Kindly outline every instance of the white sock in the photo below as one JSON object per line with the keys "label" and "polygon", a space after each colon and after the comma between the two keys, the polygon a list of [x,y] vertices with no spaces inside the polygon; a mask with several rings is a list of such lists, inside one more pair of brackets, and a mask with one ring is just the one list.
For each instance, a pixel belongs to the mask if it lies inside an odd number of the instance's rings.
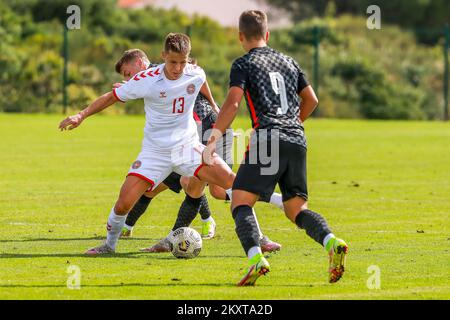
{"label": "white sock", "polygon": [[333,233],[328,234],[325,238],[324,237],[323,244],[324,248],[326,248],[326,246],[329,240],[336,237],[335,236]]}
{"label": "white sock", "polygon": [[124,226],[127,230],[132,231],[134,227],[132,226],[130,226],[125,223]]}
{"label": "white sock", "polygon": [[206,219],[201,219],[202,222],[214,222],[214,220],[211,216]]}
{"label": "white sock", "polygon": [[282,210],[284,210],[284,207],[282,199],[282,195],[278,193],[273,193],[270,198],[270,203],[275,206],[276,206]]}
{"label": "white sock", "polygon": [[225,191],[231,201],[232,197],[232,189],[231,188],[226,190]]}
{"label": "white sock", "polygon": [[263,236],[262,232],[260,228],[259,222],[258,222],[255,210],[252,207],[252,210],[256,223],[258,230],[259,235],[259,239],[261,239]]}
{"label": "white sock", "polygon": [[251,259],[256,255],[258,254],[262,254],[261,248],[259,246],[255,246],[251,248],[250,248],[248,252],[248,258]]}
{"label": "white sock", "polygon": [[107,231],[108,229],[106,243],[111,249],[115,250],[116,245],[120,235],[120,233],[125,223],[125,222],[127,215],[123,215],[123,216],[115,214],[114,207],[113,207],[110,213],[107,224]]}

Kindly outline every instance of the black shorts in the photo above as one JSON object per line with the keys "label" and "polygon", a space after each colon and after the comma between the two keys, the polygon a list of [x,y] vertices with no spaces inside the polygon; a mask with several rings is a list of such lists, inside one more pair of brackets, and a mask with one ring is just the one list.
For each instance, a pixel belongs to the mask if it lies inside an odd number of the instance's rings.
{"label": "black shorts", "polygon": [[[222,143],[218,143],[216,149],[216,153],[226,162],[228,166],[232,169],[233,165],[233,156],[232,152],[233,142],[233,132],[229,129],[223,136]],[[210,135],[211,130],[214,126],[218,116],[214,111],[207,116],[203,119],[202,124],[201,142],[205,145],[207,145],[208,139]]]}
{"label": "black shorts", "polygon": [[180,181],[181,175],[178,174],[174,172],[172,172],[163,182],[169,189],[176,193],[181,193],[179,192],[183,189],[182,188]]}
{"label": "black shorts", "polygon": [[258,201],[269,203],[270,203],[271,195],[272,197],[273,191],[272,193],[268,194],[270,193],[260,193],[260,195]]}
{"label": "black shorts", "polygon": [[254,155],[258,154],[256,148],[246,152],[244,161],[239,168],[233,186],[233,190],[244,190],[259,195],[261,201],[268,202],[278,182],[282,195],[283,201],[286,201],[296,196],[301,197],[306,200],[308,199],[307,184],[306,159],[306,149],[299,145],[283,141],[279,141],[279,146],[278,169],[272,174],[263,174],[262,169],[267,169],[275,164],[273,161],[265,165],[261,163],[259,157],[250,158],[250,151]]}

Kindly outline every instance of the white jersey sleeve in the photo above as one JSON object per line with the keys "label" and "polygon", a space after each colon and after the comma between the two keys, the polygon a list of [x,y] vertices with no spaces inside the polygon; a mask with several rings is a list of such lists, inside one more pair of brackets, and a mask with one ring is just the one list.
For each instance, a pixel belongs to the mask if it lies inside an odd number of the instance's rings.
{"label": "white jersey sleeve", "polygon": [[112,91],[116,98],[122,102],[127,102],[125,101],[145,98],[150,94],[150,88],[152,84],[150,80],[151,78],[145,75],[147,71],[145,71],[137,74],[127,82],[118,88],[117,88]]}
{"label": "white jersey sleeve", "polygon": [[189,64],[188,63],[185,70],[186,74],[199,77],[201,79],[202,83],[203,84],[206,80],[206,75],[204,71],[200,66]]}

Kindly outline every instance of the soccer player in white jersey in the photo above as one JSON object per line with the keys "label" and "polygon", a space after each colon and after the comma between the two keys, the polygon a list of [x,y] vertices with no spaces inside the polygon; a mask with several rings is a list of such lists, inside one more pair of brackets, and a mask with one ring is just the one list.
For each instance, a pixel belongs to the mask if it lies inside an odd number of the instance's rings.
{"label": "soccer player in white jersey", "polygon": [[[180,175],[172,172],[158,187],[150,192],[146,192],[138,201],[128,214],[125,224],[125,228],[122,230],[121,237],[131,235],[130,228],[127,224],[134,226],[139,217],[145,212],[151,200],[161,192],[169,188],[178,194],[181,190],[183,184],[186,188],[188,181],[186,176],[180,179]],[[141,49],[132,49],[124,52],[122,56],[117,62],[115,68],[117,73],[121,74],[124,80],[128,81],[136,75],[141,73],[150,68],[156,67],[159,65],[151,64],[146,54]],[[213,127],[216,116],[219,110],[215,103],[211,95],[208,103],[206,98],[199,94],[194,107],[194,119],[197,112],[197,125],[200,118],[202,127],[198,131],[203,137],[205,131]],[[208,208],[208,202],[205,195],[202,195],[202,199],[200,211],[202,219],[202,237],[206,239],[213,237],[215,229],[215,223]],[[186,197],[179,210],[177,218],[172,230],[176,230],[179,226],[184,226],[196,213],[192,207],[189,197]],[[280,250],[281,245],[271,240],[260,232],[260,242],[263,252],[271,252]],[[170,252],[170,247],[166,237],[154,245],[141,250],[152,253],[165,252]],[[224,195],[226,191],[219,187],[209,184],[210,190],[214,198],[221,200],[225,200],[226,196],[219,197],[220,192],[212,192],[211,187],[215,189],[221,189]],[[266,201],[278,206],[282,195],[274,194]],[[227,147],[227,159],[232,157],[228,154],[233,151]],[[123,83],[116,83],[112,88],[119,88]],[[204,227],[209,225],[209,229]],[[200,95],[203,98],[199,100]],[[210,218],[205,222],[203,220]],[[232,164],[227,162],[229,166]]]}
{"label": "soccer player in white jersey", "polygon": [[[204,147],[199,141],[196,124],[193,118],[193,108],[196,96],[200,91],[206,96],[210,95],[204,71],[200,67],[187,64],[191,47],[189,37],[183,34],[169,34],[166,38],[163,56],[165,63],[135,75],[132,79],[120,87],[101,96],[86,108],[76,115],[68,117],[61,122],[59,126],[60,130],[73,129],[79,126],[84,119],[107,108],[118,101],[125,101],[135,99],[145,99],[146,122],[142,150],[130,168],[117,200],[110,213],[107,224],[107,238],[105,243],[86,252],[88,254],[96,254],[111,253],[115,251],[117,241],[124,224],[127,214],[144,192],[154,189],[173,171],[185,176],[196,177],[205,182],[215,184],[227,190],[231,188],[234,178],[234,174],[224,161],[216,155],[213,164],[205,167],[202,163],[202,152]],[[186,192],[198,210],[204,185],[196,179],[187,185]]]}

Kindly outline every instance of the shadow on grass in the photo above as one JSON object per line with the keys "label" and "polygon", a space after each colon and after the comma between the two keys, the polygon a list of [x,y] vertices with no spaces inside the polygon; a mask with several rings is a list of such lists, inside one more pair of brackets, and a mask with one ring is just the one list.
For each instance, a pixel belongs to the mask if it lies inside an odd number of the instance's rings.
{"label": "shadow on grass", "polygon": [[[195,258],[195,260],[200,259],[214,259],[233,258],[244,258],[244,256],[236,255],[200,255]],[[173,256],[169,253],[164,253],[168,256],[160,256],[161,252],[159,255],[152,253],[145,253],[145,252],[142,254],[146,254],[158,260],[175,260],[179,261],[194,260],[192,259],[178,259]]]}
{"label": "shadow on grass", "polygon": [[[88,285],[81,285],[81,289],[86,288],[109,288],[132,287],[197,287],[233,287],[241,290],[241,288],[237,287],[235,283],[184,283],[181,281],[174,283],[145,284],[139,283],[132,283],[110,284]],[[6,284],[4,285],[0,285],[0,288],[67,288],[67,285],[63,284],[57,285],[33,285],[11,284]],[[311,285],[307,284],[282,284],[266,285],[259,283],[254,287],[259,288],[282,287],[311,288]],[[316,284],[314,287],[318,287]]]}
{"label": "shadow on grass", "polygon": [[4,259],[27,258],[71,258],[75,257],[86,258],[138,258],[136,255],[142,254],[140,252],[132,253],[119,253],[112,255],[93,256],[87,255],[83,253],[61,253],[49,254],[43,253],[44,254],[39,254],[23,253],[25,254],[17,253],[4,253],[0,254],[0,259]]}
{"label": "shadow on grass", "polygon": [[[106,238],[103,236],[94,236],[96,237],[76,238],[41,238],[19,239],[0,239],[0,243],[7,243],[28,242],[37,242],[54,241],[56,242],[61,241],[86,241],[99,240],[103,240]],[[121,238],[120,241],[138,240],[153,241],[158,241],[161,239],[157,238],[140,238],[134,237],[132,238]]]}
{"label": "shadow on grass", "polygon": [[[126,253],[104,254],[105,255],[97,256],[87,255],[83,253],[57,253],[53,254],[41,253],[43,254],[35,253],[37,254],[29,253],[0,253],[0,259],[6,259],[29,258],[71,258],[76,257],[83,258],[96,259],[100,259],[107,258],[105,259],[118,258],[127,258],[136,259],[145,256],[149,258],[149,260],[164,260],[183,261],[187,261],[183,259],[178,259],[173,256],[169,253],[157,253],[135,252],[128,252]],[[235,258],[242,258],[242,256],[223,255],[205,256],[200,255],[194,259],[212,259]]]}

